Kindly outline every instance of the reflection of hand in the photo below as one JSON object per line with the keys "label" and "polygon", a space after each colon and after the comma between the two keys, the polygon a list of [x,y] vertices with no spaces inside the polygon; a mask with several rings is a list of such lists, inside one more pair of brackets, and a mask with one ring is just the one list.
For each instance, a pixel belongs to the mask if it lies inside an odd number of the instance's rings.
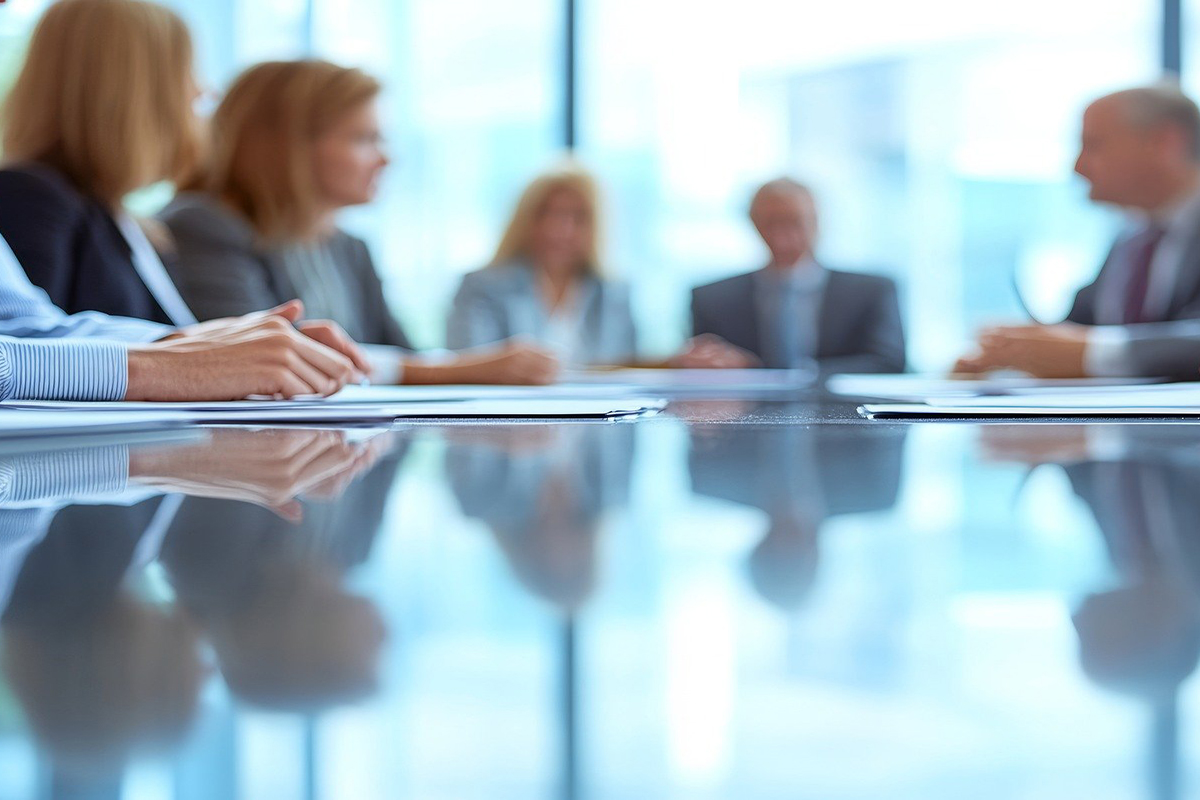
{"label": "reflection of hand", "polygon": [[980,351],[976,355],[962,359],[955,365],[955,373],[977,373],[1000,369],[1016,369],[1039,378],[1078,378],[1086,376],[1085,359],[1088,335],[1085,327],[1071,324],[1047,326],[1023,326],[990,328],[982,332],[979,343]]}
{"label": "reflection of hand", "polygon": [[127,400],[196,401],[240,400],[252,395],[292,397],[303,395],[330,395],[357,377],[359,371],[369,369],[366,359],[341,331],[330,323],[307,323],[303,333],[294,326],[304,309],[300,303],[294,301],[274,309],[236,319],[214,321],[186,328],[160,341],[129,348]]}
{"label": "reflection of hand", "polygon": [[296,498],[309,492],[335,497],[356,476],[375,463],[381,452],[367,443],[347,442],[343,431],[332,430],[274,430],[214,429],[211,440],[201,444],[163,449],[136,450],[130,455],[130,477],[150,485],[195,496],[235,500],[262,505],[291,520],[298,521],[302,512]]}
{"label": "reflection of hand", "polygon": [[1016,462],[1034,466],[1044,464],[1073,464],[1088,460],[1090,455],[1087,425],[1037,425],[1033,426],[985,426],[981,429],[980,448],[982,456],[985,460],[997,462]]}
{"label": "reflection of hand", "polygon": [[672,368],[691,369],[741,369],[758,367],[762,364],[752,353],[737,347],[718,336],[711,334],[702,334],[689,340],[680,353],[668,360],[667,365]]}

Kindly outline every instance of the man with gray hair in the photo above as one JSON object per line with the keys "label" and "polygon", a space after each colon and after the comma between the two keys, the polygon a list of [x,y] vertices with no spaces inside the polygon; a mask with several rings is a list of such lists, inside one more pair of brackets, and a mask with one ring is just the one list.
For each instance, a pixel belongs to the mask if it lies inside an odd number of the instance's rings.
{"label": "man with gray hair", "polygon": [[1124,208],[1129,219],[1094,282],[1080,290],[1063,325],[999,327],[982,332],[979,353],[960,361],[956,369],[969,373],[1009,367],[1045,377],[1108,377],[1150,375],[1195,379],[1200,368],[1200,229],[1200,108],[1173,83],[1114,92],[1093,102],[1084,112],[1080,151],[1074,170],[1089,183],[1091,200]]}
{"label": "man with gray hair", "polygon": [[818,229],[817,209],[811,190],[791,178],[780,178],[764,184],[753,197],[749,216],[771,256],[765,268],[694,289],[692,299],[693,334],[697,337],[717,337],[756,356],[764,367],[786,369],[817,366],[822,374],[841,372],[872,373],[902,372],[905,367],[905,345],[895,284],[886,277],[827,269],[815,259]]}

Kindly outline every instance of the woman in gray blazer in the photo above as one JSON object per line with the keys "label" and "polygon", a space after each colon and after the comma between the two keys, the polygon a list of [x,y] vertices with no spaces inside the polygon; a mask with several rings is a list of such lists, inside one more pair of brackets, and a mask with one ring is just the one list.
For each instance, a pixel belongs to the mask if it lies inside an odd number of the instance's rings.
{"label": "woman in gray blazer", "polygon": [[570,163],[535,179],[524,191],[490,266],[464,276],[448,322],[447,341],[451,348],[472,347],[521,336],[555,352],[565,363],[577,365],[633,363],[637,356],[636,336],[627,286],[603,277],[599,252],[599,191],[590,173]]}
{"label": "woman in gray blazer", "polygon": [[299,297],[311,313],[320,311],[342,324],[356,341],[378,346],[370,349],[379,382],[428,383],[550,383],[559,367],[552,354],[523,342],[505,342],[447,358],[429,359],[414,355],[402,327],[386,306],[381,283],[365,243],[337,228],[333,218],[339,209],[372,201],[378,178],[389,162],[382,148],[376,105],[380,84],[361,71],[316,60],[266,63],[250,68],[233,83],[212,121],[213,152],[207,168],[160,215],[171,233],[175,252],[168,254],[168,271],[192,311],[202,320],[248,313]]}

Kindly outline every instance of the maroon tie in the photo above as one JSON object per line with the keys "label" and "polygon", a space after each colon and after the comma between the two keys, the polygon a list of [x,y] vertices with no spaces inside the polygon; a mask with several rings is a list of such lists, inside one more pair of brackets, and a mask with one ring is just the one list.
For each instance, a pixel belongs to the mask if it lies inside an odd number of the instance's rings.
{"label": "maroon tie", "polygon": [[1132,324],[1150,321],[1143,313],[1149,286],[1151,265],[1158,247],[1166,233],[1162,227],[1155,225],[1138,234],[1129,241],[1128,279],[1126,287],[1123,324]]}

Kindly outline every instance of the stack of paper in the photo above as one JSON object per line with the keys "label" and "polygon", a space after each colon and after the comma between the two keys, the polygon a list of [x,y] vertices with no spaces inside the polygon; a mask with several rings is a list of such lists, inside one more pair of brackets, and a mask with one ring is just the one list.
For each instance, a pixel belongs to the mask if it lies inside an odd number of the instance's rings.
{"label": "stack of paper", "polygon": [[860,413],[872,419],[933,418],[1114,418],[1148,417],[1153,418],[1200,418],[1200,383],[1178,383],[1152,386],[1095,386],[999,397],[931,397],[921,403],[891,404],[866,404],[859,409]]}
{"label": "stack of paper", "polygon": [[876,374],[847,374],[831,376],[826,385],[827,391],[840,396],[854,398],[874,398],[910,402],[924,402],[932,398],[958,398],[1040,394],[1058,392],[1068,389],[1091,389],[1102,390],[1128,386],[1137,387],[1161,383],[1163,379],[1151,378],[1113,379],[1042,379],[1018,376],[990,376],[977,379],[911,374],[880,375]]}
{"label": "stack of paper", "polygon": [[769,394],[790,394],[811,388],[816,382],[816,373],[811,370],[735,369],[665,369],[619,368],[570,371],[563,376],[564,387],[577,386],[612,386],[638,389],[671,396],[717,396],[724,397]]}
{"label": "stack of paper", "polygon": [[318,400],[161,403],[125,402],[12,401],[0,403],[0,410],[31,413],[69,412],[96,418],[121,418],[133,414],[169,414],[178,420],[208,424],[283,423],[388,423],[398,420],[460,419],[545,420],[572,419],[616,419],[655,413],[665,407],[665,401],[657,398],[626,397],[600,400],[574,399],[513,399],[413,400],[402,398],[390,400],[345,400],[340,402]]}

